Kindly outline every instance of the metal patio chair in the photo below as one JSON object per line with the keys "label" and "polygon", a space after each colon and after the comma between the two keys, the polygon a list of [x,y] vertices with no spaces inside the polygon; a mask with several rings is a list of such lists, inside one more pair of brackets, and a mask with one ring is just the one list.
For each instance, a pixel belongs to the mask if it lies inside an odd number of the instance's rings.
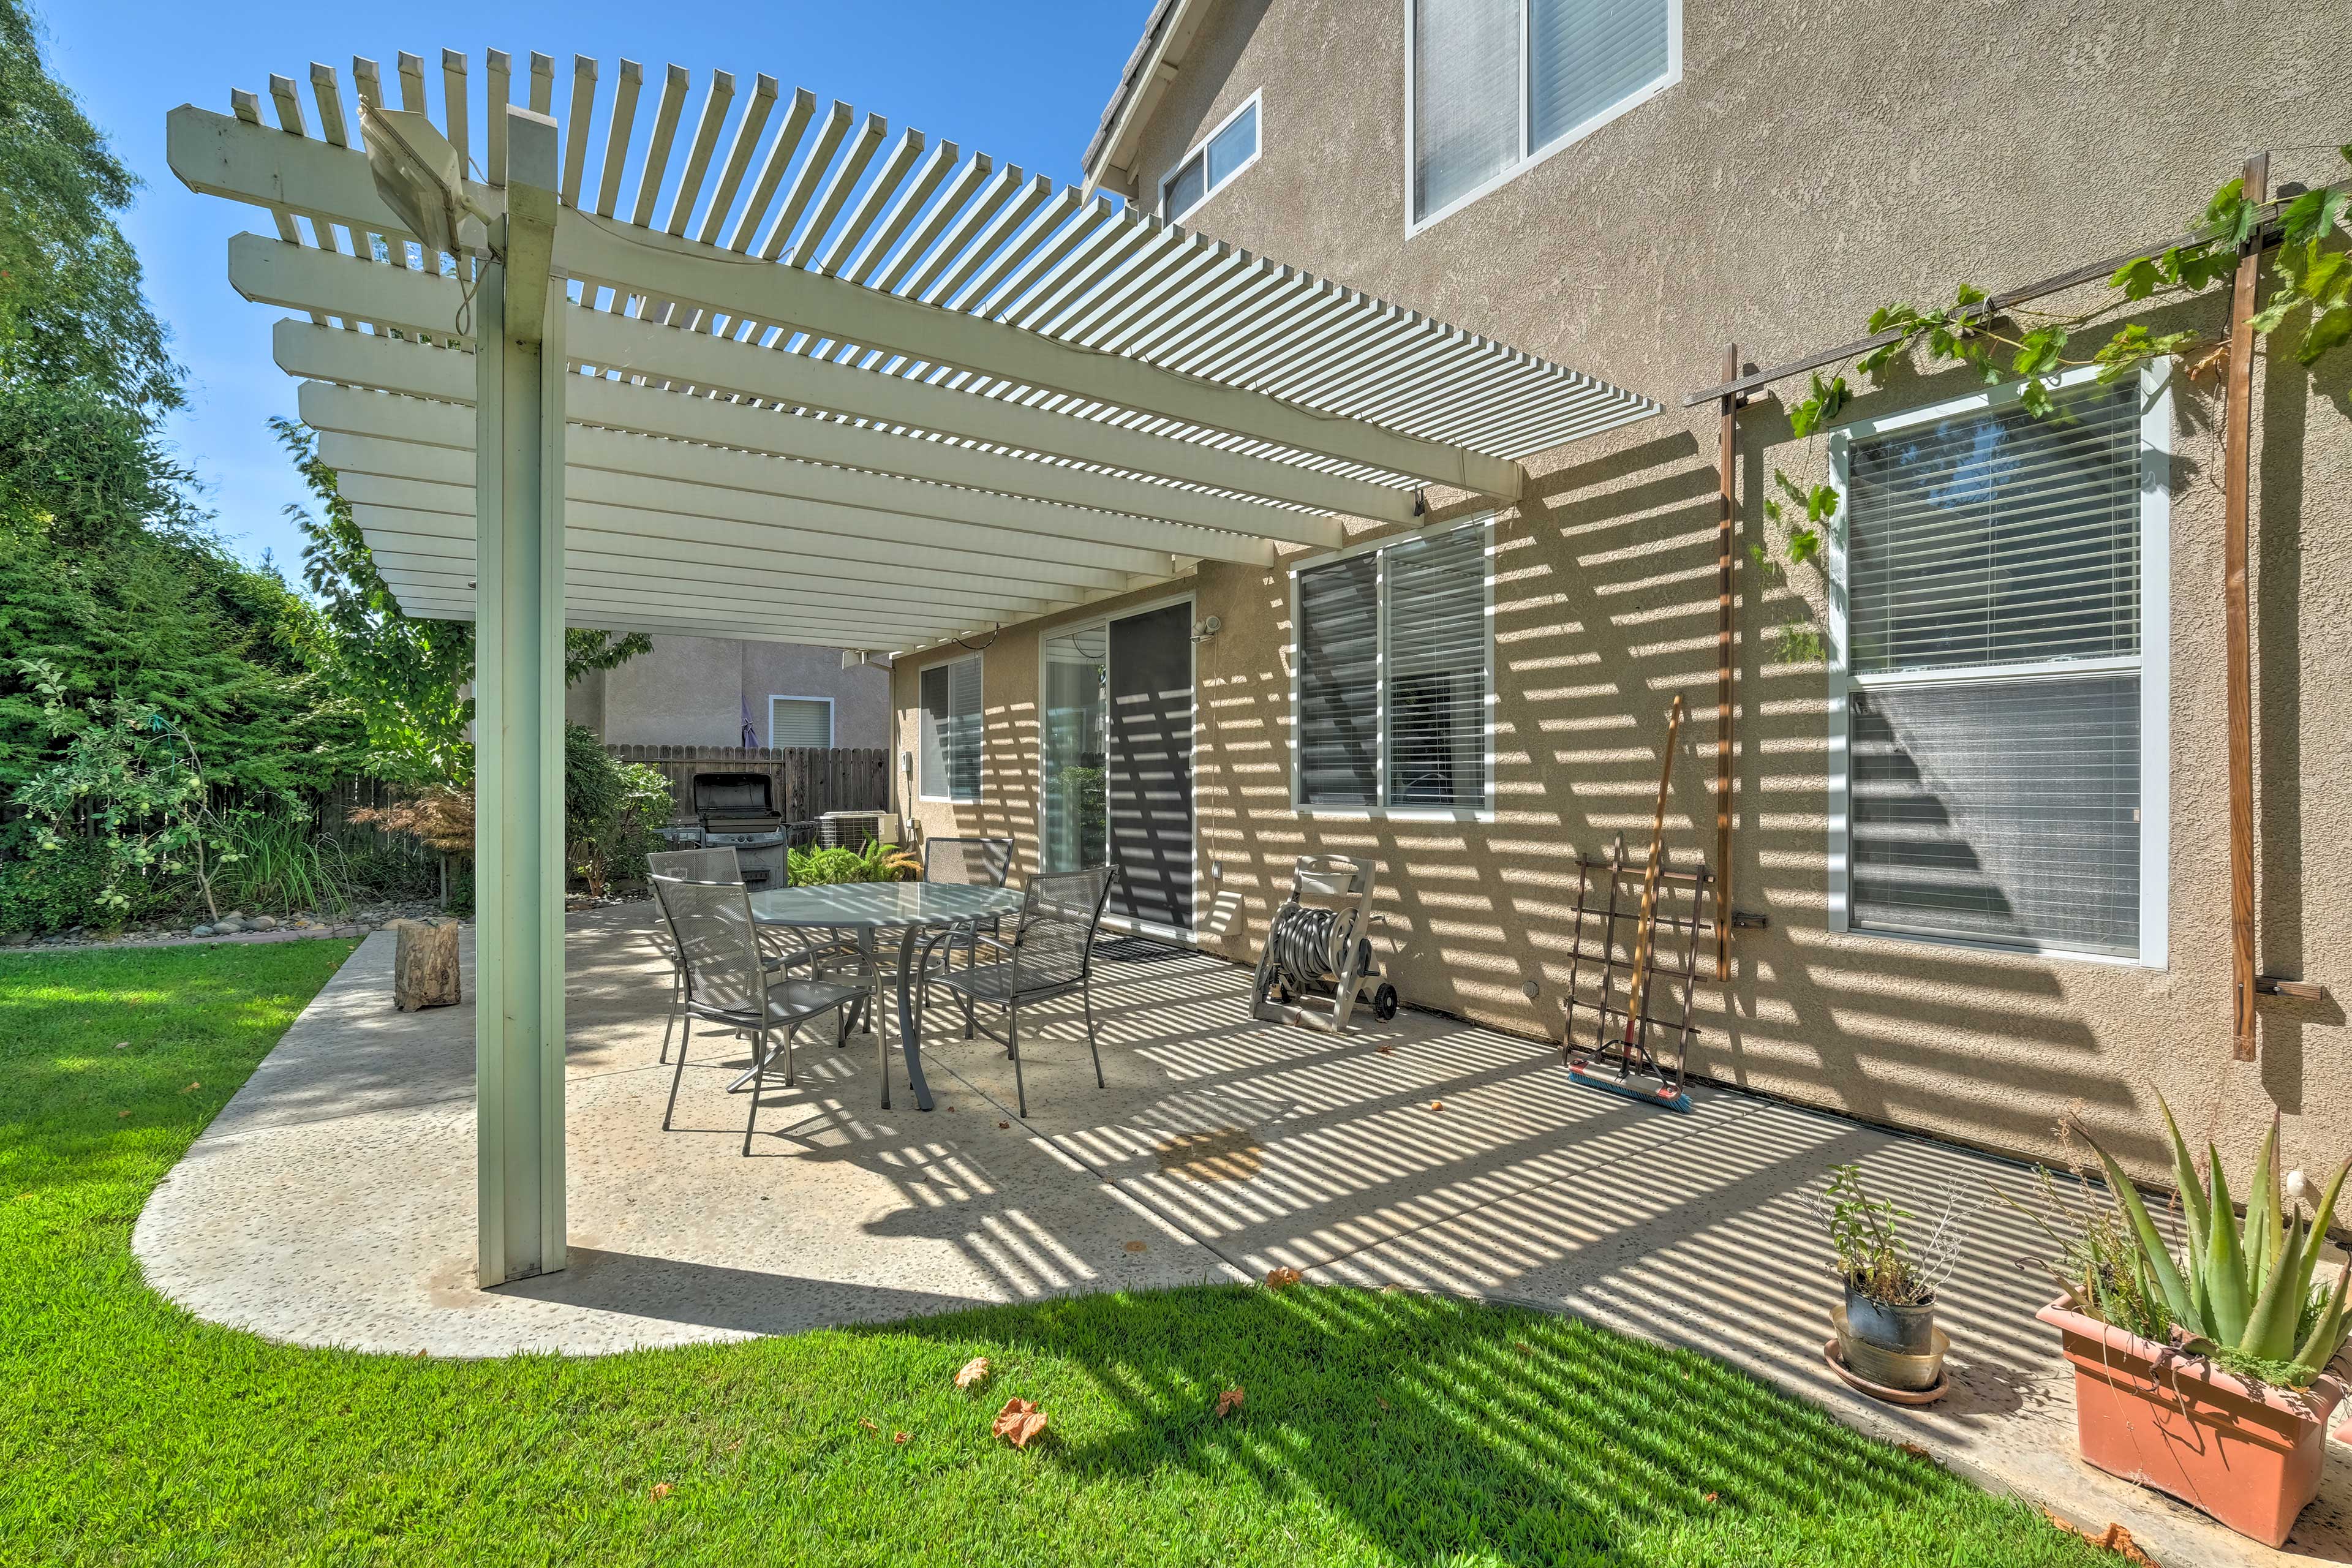
{"label": "metal patio chair", "polygon": [[[835,935],[829,940],[811,940],[811,934],[777,927],[761,927],[759,931],[760,943],[773,967],[793,967],[806,963],[815,976],[847,967],[859,957],[856,942]],[[649,852],[647,858],[649,875],[690,881],[742,884],[744,880],[736,849],[730,846]],[[657,931],[651,940],[673,970],[673,995],[669,1020],[666,1024],[661,1062],[667,1064],[669,1035],[675,1021],[684,979],[675,952]]]}
{"label": "metal patio chair", "polygon": [[[969,837],[927,837],[924,843],[923,880],[930,883],[995,887],[1005,886],[1015,851],[1012,838]],[[974,930],[956,931],[942,946],[940,962],[945,963],[959,950],[970,960],[975,952],[974,934],[982,932],[992,940],[1001,936],[1001,920],[994,918],[978,922]]]}
{"label": "metal patio chair", "polygon": [[[964,968],[925,969],[919,983],[917,1015],[922,1016],[933,983],[960,998],[964,1014],[966,1039],[977,1032],[1005,1045],[1014,1066],[1019,1112],[1025,1116],[1025,1092],[1019,1050],[1018,1009],[1076,994],[1081,997],[1087,1038],[1099,1088],[1105,1086],[1091,1004],[1090,984],[1093,942],[1116,874],[1112,867],[1100,867],[1079,871],[1043,873],[1029,878],[1016,927],[1009,937],[988,944],[988,951],[1003,955],[982,962],[975,950]],[[1000,1035],[979,1021],[976,1009],[982,1004],[1003,1010],[1006,1031]]]}
{"label": "metal patio chair", "polygon": [[782,1029],[786,1088],[794,1087],[793,1039],[799,1026],[829,1011],[839,1014],[845,1033],[845,1006],[863,994],[859,986],[784,974],[768,965],[758,941],[747,889],[740,883],[695,882],[657,876],[652,879],[656,899],[678,952],[683,976],[685,1015],[678,1058],[662,1125],[669,1131],[690,1045],[692,1022],[698,1019],[752,1039],[754,1054],[743,1152],[749,1156],[755,1129],[758,1100],[773,1052],[768,1040],[772,1030]]}

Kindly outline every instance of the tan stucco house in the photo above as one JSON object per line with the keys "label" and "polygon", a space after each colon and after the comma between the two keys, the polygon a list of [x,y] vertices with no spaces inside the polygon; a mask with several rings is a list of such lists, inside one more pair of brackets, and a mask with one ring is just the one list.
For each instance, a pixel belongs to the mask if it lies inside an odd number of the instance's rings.
{"label": "tan stucco house", "polygon": [[593,730],[611,746],[743,746],[747,729],[753,747],[868,748],[887,745],[891,723],[888,678],[874,665],[843,660],[838,649],[783,642],[659,635],[652,637],[653,648],[607,671],[589,671],[566,690],[567,721]]}
{"label": "tan stucco house", "polygon": [[[910,833],[1009,835],[1023,870],[1112,858],[1127,871],[1120,911],[1147,930],[1250,963],[1298,853],[1331,850],[1380,861],[1386,959],[1406,1000],[1537,1039],[1560,1036],[1577,858],[1647,842],[1669,700],[1688,704],[1665,833],[1673,863],[1716,862],[1718,405],[1681,400],[1723,381],[1726,346],[1767,367],[1861,337],[1874,307],[2048,277],[2176,234],[2252,151],[2333,147],[2352,136],[2339,100],[2272,90],[2352,54],[2352,12],[2308,10],[2292,29],[2256,11],[2090,3],[1963,9],[1660,0],[1161,0],[1086,154],[1087,179],[1201,232],[1581,368],[1666,405],[1664,416],[1528,460],[1534,497],[1508,510],[1432,489],[1425,527],[1358,529],[1340,552],[1294,552],[1273,570],[1208,562],[1172,587],[899,655],[894,679],[900,805]],[[1737,931],[1729,982],[1701,972],[1693,1070],[1722,1082],[2003,1151],[2047,1156],[2070,1107],[2145,1163],[2159,1090],[2198,1131],[2239,1140],[2279,1112],[2293,1160],[2315,1165],[2352,1152],[2352,1036],[2338,999],[2263,998],[2257,1061],[2231,1061],[2220,496],[2210,396],[2152,374],[2113,388],[2070,381],[2059,424],[2021,418],[2013,393],[1968,374],[1901,374],[1857,397],[1824,439],[1791,437],[1787,382],[1738,415],[1730,908],[1762,923]],[[2252,572],[2259,965],[2263,973],[2352,987],[2352,418],[2341,377],[2316,384],[2280,354],[2259,373]],[[1777,475],[1841,486],[1851,529],[1811,563],[1790,564],[1765,508]],[[2224,289],[2155,324],[2220,327]]]}

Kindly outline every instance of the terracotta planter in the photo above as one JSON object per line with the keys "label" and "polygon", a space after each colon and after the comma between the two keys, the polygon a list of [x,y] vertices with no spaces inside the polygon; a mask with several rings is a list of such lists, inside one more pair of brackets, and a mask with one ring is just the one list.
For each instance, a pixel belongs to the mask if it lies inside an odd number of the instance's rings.
{"label": "terracotta planter", "polygon": [[2063,1353],[2074,1368],[2079,1445],[2084,1459],[2103,1469],[2179,1498],[2231,1529],[2276,1548],[2284,1542],[2298,1515],[2318,1491],[2329,1416],[2348,1391],[2333,1374],[2324,1374],[2306,1390],[2258,1390],[2192,1356],[2087,1318],[2059,1300],[2042,1308],[2035,1316],[2061,1331]]}

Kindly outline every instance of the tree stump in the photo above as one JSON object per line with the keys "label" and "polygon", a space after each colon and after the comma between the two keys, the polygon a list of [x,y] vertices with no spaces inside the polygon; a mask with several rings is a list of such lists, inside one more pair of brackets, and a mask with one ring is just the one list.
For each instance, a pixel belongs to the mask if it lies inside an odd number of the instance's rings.
{"label": "tree stump", "polygon": [[392,925],[396,936],[393,1000],[397,1010],[407,1012],[460,1003],[459,923],[457,920],[400,920]]}

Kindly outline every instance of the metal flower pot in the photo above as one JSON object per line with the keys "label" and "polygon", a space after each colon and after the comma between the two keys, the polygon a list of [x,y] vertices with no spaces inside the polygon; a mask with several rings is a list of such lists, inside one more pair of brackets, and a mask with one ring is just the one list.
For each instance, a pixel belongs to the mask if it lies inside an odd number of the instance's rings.
{"label": "metal flower pot", "polygon": [[1916,1305],[1893,1305],[1872,1300],[1849,1281],[1845,1285],[1845,1314],[1853,1334],[1874,1346],[1900,1355],[1923,1356],[1933,1353],[1935,1331],[1933,1302]]}

